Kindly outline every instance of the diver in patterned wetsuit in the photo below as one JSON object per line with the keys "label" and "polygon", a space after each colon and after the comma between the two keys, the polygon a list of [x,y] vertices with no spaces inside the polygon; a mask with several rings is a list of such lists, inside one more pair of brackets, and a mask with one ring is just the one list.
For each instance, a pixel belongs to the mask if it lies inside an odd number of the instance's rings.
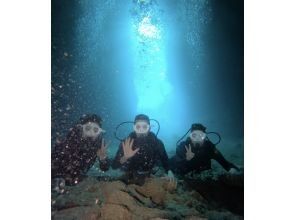
{"label": "diver in patterned wetsuit", "polygon": [[184,175],[192,171],[196,173],[199,173],[205,170],[211,169],[211,159],[215,160],[227,171],[232,173],[236,173],[240,169],[238,167],[231,163],[227,161],[213,143],[206,138],[206,132],[205,134],[206,128],[201,124],[193,124],[191,127],[191,132],[189,137],[178,145],[176,150],[176,154],[170,161],[170,166],[174,173],[180,175]]}
{"label": "diver in patterned wetsuit", "polygon": [[83,178],[88,170],[92,167],[96,160],[97,155],[100,163],[100,169],[104,171],[108,170],[109,166],[109,162],[106,156],[106,146],[102,137],[102,133],[104,132],[101,127],[101,123],[102,121],[100,117],[94,114],[90,115],[85,115],[80,119],[79,123],[74,126],[70,131],[67,136],[65,140],[60,143],[56,145],[52,152],[51,158],[52,168],[51,172],[51,176],[53,180],[57,180],[58,185],[74,185],[80,182]]}
{"label": "diver in patterned wetsuit", "polygon": [[130,133],[128,137],[121,143],[112,164],[112,168],[116,169],[120,168],[126,172],[122,179],[125,183],[134,183],[140,185],[144,184],[145,178],[150,176],[152,169],[157,161],[160,161],[162,166],[167,174],[166,176],[170,181],[174,181],[173,173],[169,170],[168,157],[164,145],[160,139],[158,139],[154,133],[150,131],[150,121],[148,116],[142,114],[135,116],[134,127],[134,132]]}

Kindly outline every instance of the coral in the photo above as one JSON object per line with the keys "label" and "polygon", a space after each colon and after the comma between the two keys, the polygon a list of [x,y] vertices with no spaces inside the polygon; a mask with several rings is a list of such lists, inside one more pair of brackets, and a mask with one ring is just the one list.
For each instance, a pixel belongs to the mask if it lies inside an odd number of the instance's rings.
{"label": "coral", "polygon": [[209,219],[215,219],[215,216],[219,216],[223,219],[243,219],[228,212],[223,212],[210,210],[206,201],[199,193],[194,190],[187,191],[181,182],[176,190],[169,181],[161,178],[155,177],[147,179],[143,186],[133,185],[127,185],[119,181],[99,181],[94,178],[87,178],[76,186],[72,187],[65,187],[65,193],[61,194],[52,194],[52,219],[55,220],[67,219],[86,220],[139,220],[151,219],[155,220],[174,219],[200,220]]}
{"label": "coral", "polygon": [[91,220],[95,220],[99,219],[100,213],[100,211],[92,207],[87,207],[79,206],[81,207],[77,207],[65,209],[54,213],[53,218],[55,220],[71,220],[76,219]]}

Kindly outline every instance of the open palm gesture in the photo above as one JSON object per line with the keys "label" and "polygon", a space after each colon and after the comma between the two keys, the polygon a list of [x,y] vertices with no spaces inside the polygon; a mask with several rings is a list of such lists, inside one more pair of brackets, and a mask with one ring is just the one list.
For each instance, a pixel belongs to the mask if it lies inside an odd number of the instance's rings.
{"label": "open palm gesture", "polygon": [[192,151],[191,149],[191,145],[189,143],[189,147],[185,146],[186,150],[186,160],[190,161],[194,156],[195,155]]}
{"label": "open palm gesture", "polygon": [[99,148],[97,152],[97,156],[99,157],[99,160],[105,160],[107,157],[107,148],[109,144],[110,143],[106,144],[105,145],[105,141],[106,140],[102,139],[102,143],[100,148]]}
{"label": "open palm gesture", "polygon": [[122,144],[123,147],[124,159],[127,160],[135,155],[139,150],[139,148],[138,148],[134,150],[132,149],[134,140],[130,138],[127,138]]}

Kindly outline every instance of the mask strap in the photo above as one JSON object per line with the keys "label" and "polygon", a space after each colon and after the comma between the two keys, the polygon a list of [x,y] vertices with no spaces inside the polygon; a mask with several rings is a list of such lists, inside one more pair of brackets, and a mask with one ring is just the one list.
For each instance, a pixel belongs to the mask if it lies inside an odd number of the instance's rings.
{"label": "mask strap", "polygon": [[123,141],[123,138],[119,138],[117,135],[117,131],[121,125],[126,124],[134,124],[134,122],[132,121],[127,121],[123,122],[117,125],[114,133],[115,138],[120,141]]}
{"label": "mask strap", "polygon": [[[123,139],[117,136],[117,131],[121,125],[126,124],[134,124],[134,121],[127,121],[123,122],[117,125],[114,133],[115,138],[120,141],[123,141]],[[150,119],[150,121],[155,121],[157,123],[158,127],[157,131],[155,135],[157,136],[160,130],[160,123],[155,119]],[[150,123],[150,127],[151,129],[151,125]]]}
{"label": "mask strap", "polygon": [[103,130],[99,125],[99,134],[104,133],[107,131]]}
{"label": "mask strap", "polygon": [[[157,131],[155,135],[157,136],[160,130],[160,123],[155,119],[150,119],[150,121],[155,121],[157,123],[158,127]],[[150,123],[150,127],[151,129],[151,125]]]}
{"label": "mask strap", "polygon": [[184,139],[187,134],[191,131],[191,128],[189,128],[187,132],[176,142],[176,146],[178,146],[180,141]]}
{"label": "mask strap", "polygon": [[219,133],[215,132],[208,132],[206,133],[207,135],[207,139],[209,140],[208,136],[209,134],[213,134],[217,136],[218,136],[219,140],[215,143],[212,144],[217,145],[221,142],[221,137]]}

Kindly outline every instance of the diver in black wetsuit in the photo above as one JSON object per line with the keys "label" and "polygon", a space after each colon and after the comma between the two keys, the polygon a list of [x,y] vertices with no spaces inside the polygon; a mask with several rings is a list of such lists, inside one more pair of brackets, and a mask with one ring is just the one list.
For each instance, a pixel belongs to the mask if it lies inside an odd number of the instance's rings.
{"label": "diver in black wetsuit", "polygon": [[211,159],[213,159],[220,163],[225,170],[233,173],[240,170],[235,165],[227,161],[223,156],[217,149],[213,143],[207,138],[205,133],[206,129],[202,124],[193,124],[190,130],[191,132],[189,137],[178,145],[176,150],[176,154],[170,161],[170,166],[173,172],[180,175],[184,175],[192,171],[199,173],[205,170],[211,169]]}
{"label": "diver in black wetsuit", "polygon": [[65,140],[57,144],[53,150],[51,156],[51,176],[55,183],[56,190],[58,190],[59,186],[70,185],[74,185],[80,182],[83,178],[88,170],[92,167],[96,160],[97,155],[100,163],[100,169],[104,171],[108,170],[109,166],[109,162],[106,155],[106,146],[102,137],[102,133],[104,132],[101,127],[102,118],[94,114],[92,115],[85,115],[80,119],[79,123],[74,126],[70,131],[67,136]]}
{"label": "diver in black wetsuit", "polygon": [[122,179],[125,183],[132,183],[140,185],[144,184],[145,178],[150,176],[152,169],[157,161],[160,161],[164,169],[167,174],[166,176],[170,181],[174,181],[173,173],[169,170],[168,157],[164,145],[160,139],[158,139],[154,133],[150,131],[150,121],[148,116],[142,114],[135,116],[134,127],[134,132],[130,133],[128,137],[121,143],[112,164],[112,168],[116,169],[120,168],[126,172]]}

